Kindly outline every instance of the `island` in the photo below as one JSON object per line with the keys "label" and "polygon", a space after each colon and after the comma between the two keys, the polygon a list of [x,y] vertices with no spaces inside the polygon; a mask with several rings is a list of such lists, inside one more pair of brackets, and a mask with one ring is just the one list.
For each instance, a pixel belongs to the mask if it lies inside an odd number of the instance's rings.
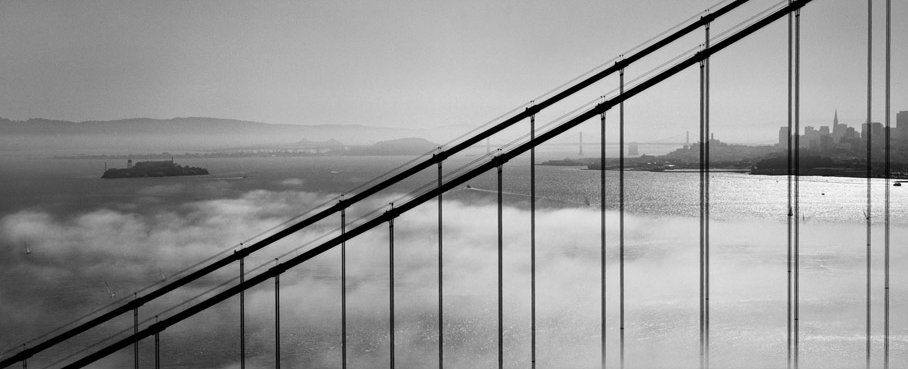
{"label": "island", "polygon": [[169,161],[152,161],[136,162],[133,164],[132,160],[127,160],[127,168],[114,168],[106,169],[101,178],[109,179],[112,178],[131,178],[154,177],[186,176],[195,175],[209,175],[208,169],[203,168],[177,165],[172,159]]}

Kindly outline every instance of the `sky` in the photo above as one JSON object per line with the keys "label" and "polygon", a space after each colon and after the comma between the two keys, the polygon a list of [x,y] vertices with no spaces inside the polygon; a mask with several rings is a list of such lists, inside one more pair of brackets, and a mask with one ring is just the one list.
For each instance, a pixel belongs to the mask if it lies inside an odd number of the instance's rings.
{"label": "sky", "polygon": [[[13,119],[37,117],[78,121],[147,117],[205,116],[291,124],[360,124],[403,127],[476,126],[530,100],[713,5],[716,0],[628,1],[605,0],[531,1],[262,1],[90,1],[0,2],[0,78],[0,116]],[[815,0],[804,9],[802,19],[802,124],[828,124],[836,108],[842,121],[855,125],[866,119],[866,2],[850,0]],[[779,126],[785,122],[785,22],[775,24],[715,57],[711,65],[712,120],[716,135],[739,141],[773,140]],[[631,138],[672,136],[697,127],[697,68],[691,68],[659,88],[628,103],[626,119],[644,124],[627,128]],[[899,35],[908,34],[908,3],[893,2],[893,111],[908,110],[908,84],[905,80],[908,49]],[[874,121],[883,121],[883,1],[874,1]],[[714,34],[777,2],[754,0],[714,26]],[[628,70],[628,80],[703,40],[700,34],[684,39],[685,45]],[[588,93],[590,98],[603,94],[616,85],[614,79]],[[567,102],[563,112],[586,101]]]}

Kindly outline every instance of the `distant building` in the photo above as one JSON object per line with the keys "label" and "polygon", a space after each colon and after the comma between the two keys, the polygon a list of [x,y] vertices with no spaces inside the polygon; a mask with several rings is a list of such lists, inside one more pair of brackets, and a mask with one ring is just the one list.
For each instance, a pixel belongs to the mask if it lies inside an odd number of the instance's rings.
{"label": "distant building", "polygon": [[876,146],[878,142],[880,145],[885,141],[884,132],[884,128],[882,124],[878,122],[871,122],[869,131],[868,129],[868,124],[863,122],[862,127],[861,136],[862,140],[866,142],[869,138],[871,141],[871,145]]}
{"label": "distant building", "polygon": [[814,150],[819,150],[821,140],[820,136],[820,132],[811,126],[806,126],[805,129],[804,139],[801,141],[801,145],[809,149]]}
{"label": "distant building", "polygon": [[834,117],[832,132],[832,139],[835,144],[840,143],[844,137],[847,131],[848,127],[844,124],[840,124],[838,120],[837,111],[836,109]]}
{"label": "distant building", "polygon": [[854,140],[859,138],[859,137],[856,130],[852,127],[848,127],[843,137],[843,139]]}
{"label": "distant building", "polygon": [[[805,126],[803,135],[797,136],[800,148],[822,154],[840,154],[845,151],[860,152],[866,151],[867,139],[871,140],[873,151],[882,151],[885,146],[886,134],[886,129],[882,123],[876,122],[862,124],[859,133],[855,128],[839,123],[837,110],[835,111],[831,128],[827,126]],[[896,117],[896,126],[891,129],[891,136],[893,143],[900,146],[908,143],[908,111],[900,111]],[[781,148],[786,148],[788,144],[789,132],[787,125],[779,128],[777,145]]]}
{"label": "distant building", "polygon": [[899,139],[904,141],[908,141],[908,111],[901,111],[897,113],[896,120],[896,133],[893,134],[893,136]]}
{"label": "distant building", "polygon": [[789,134],[789,130],[787,126],[782,126],[784,127],[780,127],[778,135],[778,143],[779,147],[786,148],[788,147]]}

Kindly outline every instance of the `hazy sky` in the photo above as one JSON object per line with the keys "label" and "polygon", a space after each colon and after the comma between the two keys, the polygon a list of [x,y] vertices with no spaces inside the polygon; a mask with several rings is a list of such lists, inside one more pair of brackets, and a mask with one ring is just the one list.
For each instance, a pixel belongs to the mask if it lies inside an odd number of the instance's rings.
{"label": "hazy sky", "polygon": [[[15,119],[38,117],[71,120],[104,120],[134,117],[212,116],[279,123],[324,124],[351,123],[392,126],[477,125],[523,103],[712,5],[716,0],[482,1],[100,1],[0,2],[0,81],[0,116]],[[853,124],[865,119],[866,2],[854,0],[815,0],[803,12],[803,115],[805,124],[829,121],[835,108],[843,120]],[[785,25],[781,22],[713,59],[713,122],[717,135],[745,141],[757,132],[771,141],[785,117]],[[665,136],[697,128],[697,74],[693,68],[660,89],[629,104],[627,121],[647,122],[652,135]],[[894,0],[893,110],[908,110],[906,72],[908,21],[908,3]],[[734,14],[734,19],[716,25],[714,34],[776,1],[755,0]],[[876,1],[875,31],[882,41],[883,1]],[[874,120],[882,121],[882,94],[878,94]],[[699,33],[683,47],[696,46],[703,38]],[[875,60],[882,61],[882,43],[876,44]],[[644,70],[642,66],[628,71],[629,79]],[[642,128],[629,128],[629,135],[642,135]],[[648,64],[652,66],[673,55],[666,54]],[[603,86],[588,96],[607,92]]]}

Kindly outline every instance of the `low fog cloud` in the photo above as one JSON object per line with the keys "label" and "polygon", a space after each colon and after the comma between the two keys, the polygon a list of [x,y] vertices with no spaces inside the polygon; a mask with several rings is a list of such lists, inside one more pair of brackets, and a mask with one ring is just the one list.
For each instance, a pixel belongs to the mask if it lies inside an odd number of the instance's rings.
{"label": "low fog cloud", "polygon": [[[5,332],[0,342],[5,347],[41,332],[109,300],[105,284],[122,295],[244,240],[328,199],[325,195],[292,191],[277,192],[257,190],[235,198],[193,202],[151,215],[104,208],[63,218],[43,211],[23,211],[0,218],[0,324]],[[643,367],[697,366],[698,222],[694,218],[627,215],[626,220],[626,287],[627,360]],[[786,225],[780,222],[725,221],[712,223],[714,340],[715,360],[731,367],[784,366]],[[537,213],[537,312],[538,364],[550,367],[597,367],[599,360],[600,221],[598,208],[542,210]],[[497,209],[493,204],[446,201],[444,234],[446,365],[452,367],[494,366],[497,353]],[[860,331],[861,305],[860,250],[852,248],[860,227],[816,224],[803,227],[805,334],[832,340],[833,352],[821,350],[822,345],[805,343],[805,361],[812,354],[834,367],[838,361],[827,358],[848,357],[862,345],[841,338]],[[396,356],[400,368],[434,367],[437,359],[437,208],[430,202],[395,220]],[[340,313],[339,250],[331,250],[281,277],[282,362],[293,367],[337,367],[340,359]],[[382,226],[347,243],[348,271],[349,366],[366,369],[384,364],[388,358],[388,228]],[[235,299],[162,333],[165,367],[238,367],[238,306]],[[504,207],[505,336],[508,368],[529,365],[529,213],[523,209]],[[254,367],[273,365],[274,286],[267,282],[246,292],[248,363]],[[617,360],[618,214],[607,212],[608,361]],[[326,223],[277,246],[249,265],[254,266],[338,226]],[[191,286],[173,301],[190,296],[232,276],[227,273],[217,280]],[[162,196],[183,190],[178,187],[154,186],[142,190],[145,196]],[[103,366],[119,367],[131,361],[131,353],[123,353],[105,361]],[[839,330],[825,331],[819,320],[841,319]],[[376,199],[365,208],[387,203],[390,198]],[[143,344],[143,359],[148,359],[150,344]],[[904,251],[894,255],[903,261]]]}

